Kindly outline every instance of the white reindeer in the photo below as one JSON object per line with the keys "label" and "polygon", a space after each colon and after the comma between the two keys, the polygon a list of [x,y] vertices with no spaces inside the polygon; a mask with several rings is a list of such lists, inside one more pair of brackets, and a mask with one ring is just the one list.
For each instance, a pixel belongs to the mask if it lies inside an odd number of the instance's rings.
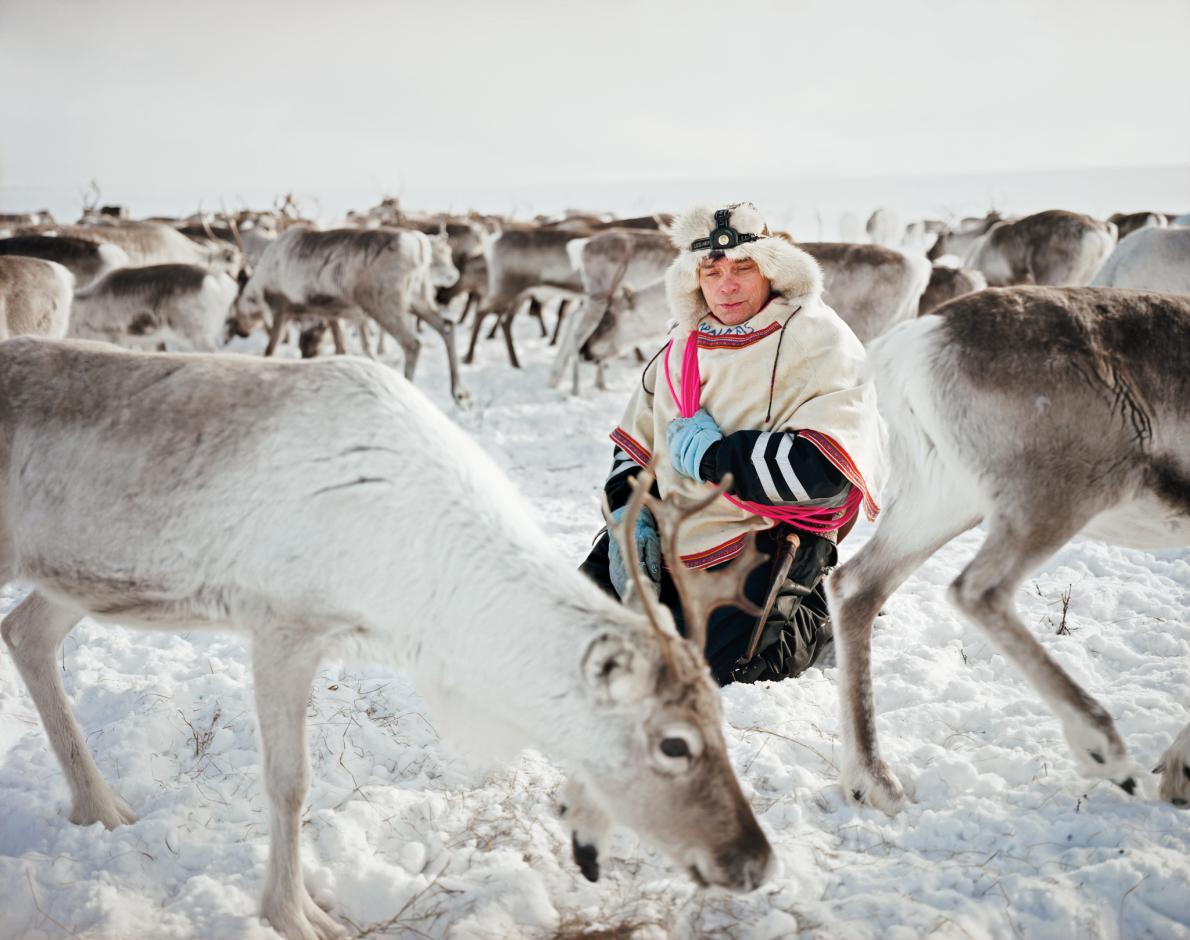
{"label": "white reindeer", "polygon": [[901,325],[868,348],[881,407],[890,427],[894,492],[870,541],[828,580],[841,675],[842,729],[846,742],[842,774],[846,793],[891,813],[903,806],[903,788],[878,753],[872,692],[870,640],[874,617],[894,590],[940,546],[983,521],[987,540],[950,588],[949,598],[1016,665],[1060,720],[1075,757],[1089,775],[1112,780],[1131,794],[1136,771],[1108,712],[1047,655],[1014,610],[1013,593],[1025,577],[1077,533],[1135,548],[1190,545],[1190,298],[1121,289],[1018,287],[986,290],[956,299],[932,315]]}
{"label": "white reindeer", "polygon": [[434,288],[450,286],[458,279],[446,238],[409,230],[388,229],[315,231],[293,226],[269,245],[235,303],[229,328],[246,336],[255,324],[270,318],[270,339],[264,355],[271,356],[290,317],[346,318],[359,321],[368,316],[396,339],[404,354],[404,377],[413,380],[421,345],[416,333],[415,314],[441,336],[447,351],[452,396],[462,405],[470,400],[459,380],[453,326],[438,310]]}
{"label": "white reindeer", "polygon": [[192,265],[166,264],[116,269],[74,295],[70,332],[73,337],[102,340],[130,348],[154,350],[168,346],[184,351],[213,352],[218,349],[230,308],[236,297],[238,284],[228,275]]}
{"label": "white reindeer", "polygon": [[1190,725],[1186,725],[1160,759],[1153,772],[1163,775],[1159,790],[1160,797],[1176,806],[1183,807],[1190,805]]}
{"label": "white reindeer", "polygon": [[30,335],[60,338],[66,334],[70,317],[75,277],[63,266],[55,262],[20,256],[0,256],[0,340],[15,336]]}
{"label": "white reindeer", "polygon": [[1190,229],[1184,228],[1147,227],[1138,230],[1120,241],[1091,281],[1091,286],[1131,288],[1190,294]]}
{"label": "white reindeer", "polygon": [[[691,640],[681,640],[663,608],[645,615],[611,600],[560,555],[509,481],[481,449],[394,371],[366,360],[339,358],[300,363],[240,357],[137,354],[87,342],[19,338],[0,344],[0,582],[29,581],[35,589],[3,620],[2,635],[37,707],[72,793],[71,822],[113,827],[134,822],[134,813],[105,783],[70,712],[55,660],[56,651],[81,616],[149,629],[229,628],[249,635],[270,820],[270,852],[262,903],[263,916],[287,938],[329,938],[341,931],[306,893],[299,858],[301,808],[310,782],[305,712],[312,679],[321,658],[347,653],[382,659],[407,670],[437,713],[488,745],[533,746],[570,769],[575,859],[594,878],[599,839],[611,820],[634,827],[702,882],[747,891],[767,879],[774,857],[726,758],[719,695],[701,653],[709,594],[738,595],[706,579],[689,591]],[[631,534],[647,484],[625,513],[624,529]],[[653,507],[661,523],[675,527],[673,506]],[[629,558],[636,547],[618,530]]]}

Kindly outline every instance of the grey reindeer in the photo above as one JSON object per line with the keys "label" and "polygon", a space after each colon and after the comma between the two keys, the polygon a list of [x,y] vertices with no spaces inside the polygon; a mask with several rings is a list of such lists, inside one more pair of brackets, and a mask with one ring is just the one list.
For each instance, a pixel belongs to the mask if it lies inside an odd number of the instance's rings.
{"label": "grey reindeer", "polygon": [[[1018,615],[1012,597],[1021,581],[1077,533],[1133,548],[1163,548],[1190,545],[1190,297],[1115,289],[1017,287],[986,290],[956,299],[930,315],[899,326],[869,348],[881,409],[889,423],[894,490],[871,540],[833,574],[827,590],[835,624],[845,749],[841,778],[848,796],[892,813],[904,805],[903,787],[880,755],[875,727],[870,640],[874,618],[893,591],[942,545],[982,522],[988,534],[979,551],[949,588],[949,600],[996,644],[1058,717],[1076,759],[1088,776],[1110,780],[1132,794],[1137,772],[1107,710],[1049,656]],[[1164,793],[1185,799],[1185,742],[1164,760]]]}

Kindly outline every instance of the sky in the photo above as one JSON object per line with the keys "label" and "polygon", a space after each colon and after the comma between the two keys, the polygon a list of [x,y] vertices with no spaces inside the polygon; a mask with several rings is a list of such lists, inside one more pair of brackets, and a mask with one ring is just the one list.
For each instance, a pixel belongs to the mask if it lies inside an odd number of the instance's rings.
{"label": "sky", "polygon": [[93,177],[109,199],[124,193],[371,192],[583,185],[639,180],[760,179],[994,174],[1047,169],[1190,166],[1190,79],[1184,67],[1190,8],[1186,0],[1028,0],[901,0],[897,2],[627,2],[364,2],[302,3],[122,0],[0,0],[0,80],[7,92],[0,100],[0,206],[67,191],[73,200]]}

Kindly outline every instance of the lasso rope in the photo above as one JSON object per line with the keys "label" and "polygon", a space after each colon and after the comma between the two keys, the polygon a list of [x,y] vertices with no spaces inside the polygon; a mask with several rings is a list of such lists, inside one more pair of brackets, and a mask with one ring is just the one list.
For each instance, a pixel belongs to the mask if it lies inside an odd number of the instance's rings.
{"label": "lasso rope", "polygon": [[[842,507],[773,506],[739,499],[725,492],[724,498],[744,511],[816,534],[824,534],[841,528],[855,517],[863,500],[863,495],[859,487],[853,484]],[[701,378],[699,369],[697,333],[697,328],[688,335],[683,357],[679,391],[675,389],[669,367],[669,356],[674,340],[665,347],[663,366],[670,391],[682,417],[689,418],[697,412],[700,406]]]}

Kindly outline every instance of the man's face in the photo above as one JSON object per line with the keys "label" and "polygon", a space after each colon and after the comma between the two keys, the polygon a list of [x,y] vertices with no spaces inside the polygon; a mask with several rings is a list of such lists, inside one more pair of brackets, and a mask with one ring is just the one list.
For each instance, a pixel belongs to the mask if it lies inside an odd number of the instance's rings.
{"label": "man's face", "polygon": [[699,284],[709,309],[714,316],[725,325],[735,325],[745,322],[758,313],[768,300],[771,292],[771,283],[761,272],[755,261],[747,258],[735,260],[721,257],[713,261],[709,259],[702,262],[699,269]]}

